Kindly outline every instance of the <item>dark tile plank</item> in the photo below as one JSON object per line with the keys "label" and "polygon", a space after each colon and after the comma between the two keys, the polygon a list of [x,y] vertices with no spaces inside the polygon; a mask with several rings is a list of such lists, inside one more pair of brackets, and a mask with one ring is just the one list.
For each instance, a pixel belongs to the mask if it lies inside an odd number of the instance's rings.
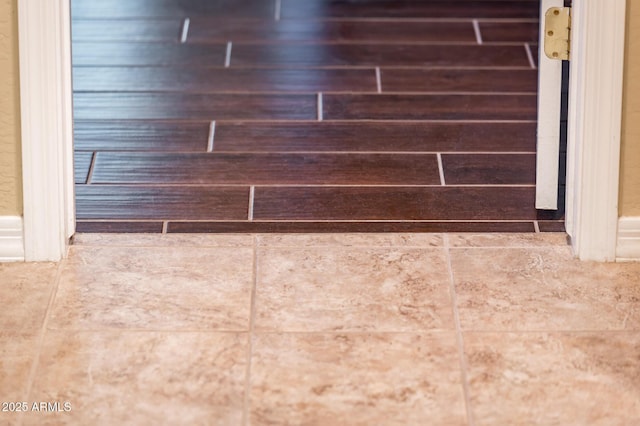
{"label": "dark tile plank", "polygon": [[300,67],[347,66],[449,66],[528,67],[529,63],[523,46],[495,45],[436,45],[432,44],[422,45],[411,44],[401,45],[377,44],[343,44],[310,43],[291,45],[239,44],[233,44],[230,65],[235,66],[277,66]]}
{"label": "dark tile plank", "polygon": [[185,186],[123,186],[101,185],[76,185],[76,210],[78,220],[92,219],[161,220],[239,220],[248,218],[249,187],[226,187],[204,186],[189,187]]}
{"label": "dark tile plank", "polygon": [[412,94],[396,95],[377,94],[373,95],[341,94],[328,94],[323,97],[324,120],[372,119],[377,120],[383,119],[482,120],[535,120],[537,108],[536,95],[416,95]]}
{"label": "dark tile plank", "polygon": [[[549,221],[550,222],[562,221],[564,223],[565,204],[566,200],[565,193],[566,195],[566,189],[565,185],[560,184],[558,187],[558,192],[557,196],[558,202],[557,210],[537,210],[537,219],[540,223]],[[550,229],[554,229],[553,227]]]}
{"label": "dark tile plank", "polygon": [[539,221],[538,223],[540,232],[565,232],[565,223],[562,219],[561,221]]}
{"label": "dark tile plank", "polygon": [[368,1],[340,0],[336,1],[316,0],[282,0],[282,18],[314,18],[322,17],[341,18],[345,17],[356,18],[468,18],[537,18],[539,13],[539,1],[515,1],[510,2],[498,1],[472,1],[458,0],[454,1],[438,0],[423,1],[407,0],[378,0]]}
{"label": "dark tile plank", "polygon": [[537,221],[563,221],[564,219],[565,208],[564,205],[559,205],[557,210],[538,210],[537,215]]}
{"label": "dark tile plank", "polygon": [[533,222],[432,222],[333,222],[267,221],[217,222],[208,221],[204,222],[168,222],[167,233],[323,233],[356,232],[360,233],[375,232],[489,232],[510,232],[527,233],[534,232]]}
{"label": "dark tile plank", "polygon": [[72,61],[74,66],[167,66],[171,65],[182,66],[224,66],[227,47],[226,44],[190,44],[168,43],[114,42],[93,42],[73,41]]}
{"label": "dark tile plank", "polygon": [[73,73],[74,89],[78,91],[172,91],[206,93],[247,92],[309,92],[330,91],[377,92],[375,69],[317,69],[297,70],[275,69],[216,69],[173,67],[75,67]]}
{"label": "dark tile plank", "polygon": [[480,22],[479,27],[483,42],[538,42],[539,25],[537,22]]}
{"label": "dark tile plank", "polygon": [[74,41],[127,41],[125,42],[156,41],[175,42],[180,39],[183,23],[183,19],[155,20],[109,20],[99,19],[85,20],[72,20],[72,36]]}
{"label": "dark tile plank", "polygon": [[110,153],[100,152],[97,156],[91,183],[200,184],[243,184],[248,185],[271,184],[398,185],[436,185],[440,183],[436,156],[432,154],[421,155],[393,154],[174,154],[142,153]]}
{"label": "dark tile plank", "polygon": [[370,187],[256,187],[253,216],[255,220],[441,220],[462,220],[466,221],[489,220],[536,220],[536,211],[534,207],[535,188],[529,187],[502,187],[498,189],[490,187],[396,187],[392,188]]}
{"label": "dark tile plank", "polygon": [[94,152],[79,152],[75,151],[74,154],[74,182],[77,184],[81,184],[86,183],[90,167],[93,158]]}
{"label": "dark tile plank", "polygon": [[395,68],[381,68],[381,84],[382,92],[450,92],[454,91],[469,92],[537,92],[537,71],[532,69],[500,70],[472,69],[417,69]]}
{"label": "dark tile plank", "polygon": [[378,20],[364,21],[342,20],[338,21],[316,20],[293,20],[269,21],[263,20],[251,22],[233,21],[195,17],[191,19],[188,42],[226,42],[230,40],[241,43],[250,42],[258,43],[323,41],[324,42],[375,42],[382,43],[415,42],[423,43],[428,42],[476,42],[475,34],[471,21],[463,22],[421,22]]}
{"label": "dark tile plank", "polygon": [[78,220],[76,223],[76,232],[81,233],[161,233],[163,229],[163,222],[129,221],[86,221]]}
{"label": "dark tile plank", "polygon": [[270,0],[143,0],[101,0],[97,1],[81,0],[72,0],[71,5],[72,18],[149,18],[205,16],[244,18],[270,18],[274,16],[274,2]]}
{"label": "dark tile plank", "polygon": [[501,184],[505,185],[526,184],[535,185],[535,179],[536,159],[535,154],[455,154],[451,155],[443,154],[442,159],[445,182],[452,185],[484,185]]}
{"label": "dark tile plank", "polygon": [[216,94],[156,93],[81,93],[74,93],[74,106],[75,118],[92,120],[103,119],[112,119],[116,120],[137,119],[143,120],[154,119],[214,120],[225,119],[315,119],[317,116],[316,95]]}
{"label": "dark tile plank", "polygon": [[209,122],[196,122],[144,121],[74,120],[74,146],[75,150],[94,151],[129,151],[133,150],[142,151],[183,151],[206,152],[209,128]]}
{"label": "dark tile plank", "polygon": [[536,148],[536,123],[457,123],[437,122],[433,123],[417,122],[297,122],[279,123],[257,122],[231,122],[223,121],[216,124],[214,152],[236,152],[339,151],[419,152],[424,151],[438,152],[463,151],[485,151],[534,152]]}

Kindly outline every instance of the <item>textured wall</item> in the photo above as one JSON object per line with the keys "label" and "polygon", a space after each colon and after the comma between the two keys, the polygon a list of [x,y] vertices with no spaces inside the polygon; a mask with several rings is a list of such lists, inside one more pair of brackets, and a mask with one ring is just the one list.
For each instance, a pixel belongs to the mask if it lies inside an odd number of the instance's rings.
{"label": "textured wall", "polygon": [[640,216],[640,77],[640,28],[640,2],[636,0],[627,0],[627,23],[623,114],[621,177],[620,206],[619,210],[621,216]]}
{"label": "textured wall", "polygon": [[20,131],[19,109],[18,50],[17,21],[17,0],[0,0],[0,216],[7,215],[22,215]]}

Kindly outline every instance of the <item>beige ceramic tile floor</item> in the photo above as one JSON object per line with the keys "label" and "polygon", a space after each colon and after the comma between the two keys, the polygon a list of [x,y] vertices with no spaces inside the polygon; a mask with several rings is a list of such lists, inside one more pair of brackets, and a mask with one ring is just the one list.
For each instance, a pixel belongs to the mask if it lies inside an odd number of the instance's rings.
{"label": "beige ceramic tile floor", "polygon": [[[71,248],[68,259],[58,264],[0,264],[0,395],[6,409],[26,401],[27,413],[0,412],[0,424],[59,425],[640,425],[640,264],[591,264],[572,260],[564,234],[457,234],[177,235],[116,235],[80,234]],[[33,403],[59,403],[59,412],[33,411]]]}

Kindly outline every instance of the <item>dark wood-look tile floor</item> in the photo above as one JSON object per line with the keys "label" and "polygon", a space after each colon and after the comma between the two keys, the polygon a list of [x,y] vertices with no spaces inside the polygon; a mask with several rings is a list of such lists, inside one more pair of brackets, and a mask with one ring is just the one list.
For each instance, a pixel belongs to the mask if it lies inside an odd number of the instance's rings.
{"label": "dark wood-look tile floor", "polygon": [[538,0],[370,0],[366,1],[336,0],[72,0],[76,202],[79,231],[90,232],[444,232],[451,231],[554,232],[564,230],[562,213],[536,211],[534,207]]}

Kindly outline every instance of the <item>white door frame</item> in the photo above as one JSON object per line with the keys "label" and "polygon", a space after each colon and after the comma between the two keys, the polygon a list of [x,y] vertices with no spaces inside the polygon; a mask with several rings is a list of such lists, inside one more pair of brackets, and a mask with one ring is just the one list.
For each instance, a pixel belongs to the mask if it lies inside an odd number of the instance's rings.
{"label": "white door frame", "polygon": [[23,212],[24,257],[26,261],[57,261],[65,257],[68,240],[75,230],[73,149],[70,22],[70,0],[18,0],[18,16],[21,120],[23,187]]}
{"label": "white door frame", "polygon": [[[575,255],[581,259],[606,261],[615,260],[618,212],[619,165],[626,0],[573,0],[572,59],[569,110],[566,223]],[[74,232],[75,214],[73,191],[71,63],[70,46],[70,0],[18,0],[19,12],[20,72],[24,200],[24,240],[26,261],[59,260],[65,256],[68,239]]]}
{"label": "white door frame", "polygon": [[571,237],[574,253],[582,260],[615,261],[618,229],[618,211],[620,156],[626,15],[626,0],[573,0],[572,15],[572,31],[568,126],[566,223],[567,231]]}

